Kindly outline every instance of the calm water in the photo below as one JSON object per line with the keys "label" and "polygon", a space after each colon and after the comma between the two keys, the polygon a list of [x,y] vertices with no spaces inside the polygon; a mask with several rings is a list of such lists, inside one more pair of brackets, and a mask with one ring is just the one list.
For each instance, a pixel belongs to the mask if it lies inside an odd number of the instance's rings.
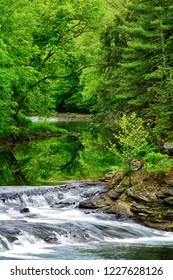
{"label": "calm water", "polygon": [[70,260],[81,259],[145,259],[173,259],[173,233],[147,228],[127,219],[117,220],[116,216],[88,209],[83,210],[78,207],[80,201],[84,200],[93,195],[97,195],[105,189],[104,185],[87,185],[79,183],[72,183],[67,185],[55,186],[29,187],[0,187],[0,259],[66,259]]}

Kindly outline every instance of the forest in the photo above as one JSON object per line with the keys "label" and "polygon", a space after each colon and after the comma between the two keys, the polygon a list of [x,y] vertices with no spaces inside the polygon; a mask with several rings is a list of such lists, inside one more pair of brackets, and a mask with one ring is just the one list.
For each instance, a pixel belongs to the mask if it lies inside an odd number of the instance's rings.
{"label": "forest", "polygon": [[[27,184],[55,180],[94,178],[101,178],[108,172],[112,170],[124,170],[130,174],[134,168],[133,161],[139,161],[147,171],[156,174],[167,172],[172,168],[173,142],[173,39],[173,3],[169,0],[72,0],[2,0],[0,4],[0,185],[21,184]],[[47,121],[63,113],[74,119],[78,116],[87,116],[81,121],[68,123]],[[32,117],[40,117],[41,121],[37,122],[32,121]]]}

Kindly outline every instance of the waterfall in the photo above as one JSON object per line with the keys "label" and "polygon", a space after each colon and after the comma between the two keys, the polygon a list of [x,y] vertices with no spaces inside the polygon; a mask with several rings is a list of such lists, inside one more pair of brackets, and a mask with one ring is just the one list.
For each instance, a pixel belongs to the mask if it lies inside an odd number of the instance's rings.
{"label": "waterfall", "polygon": [[[105,191],[105,184],[89,185],[78,183],[72,183],[70,184],[53,186],[25,187],[3,187],[0,191],[0,259],[53,258],[76,258],[77,256],[81,258],[98,258],[102,257],[108,258],[112,256],[113,252],[119,254],[123,252],[127,252],[130,247],[143,249],[152,248],[163,251],[162,247],[171,248],[171,253],[173,250],[173,233],[148,228],[126,218],[117,219],[116,215],[104,213],[97,210],[85,209],[78,209],[79,202],[89,198]],[[115,252],[112,248],[116,248]]]}

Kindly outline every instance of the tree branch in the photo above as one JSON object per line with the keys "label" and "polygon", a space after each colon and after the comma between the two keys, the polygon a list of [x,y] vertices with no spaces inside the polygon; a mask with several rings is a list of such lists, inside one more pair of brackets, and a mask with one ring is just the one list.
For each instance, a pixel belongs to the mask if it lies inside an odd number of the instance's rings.
{"label": "tree branch", "polygon": [[82,67],[77,70],[70,73],[66,75],[61,76],[55,75],[49,75],[42,78],[41,78],[31,86],[27,94],[20,99],[19,104],[17,109],[16,107],[16,112],[14,118],[15,120],[19,112],[22,107],[24,102],[28,95],[31,90],[40,84],[40,83],[50,79],[66,79],[76,74],[81,72],[84,69],[97,66],[100,65],[100,66],[103,64],[90,64],[88,65],[83,65]]}

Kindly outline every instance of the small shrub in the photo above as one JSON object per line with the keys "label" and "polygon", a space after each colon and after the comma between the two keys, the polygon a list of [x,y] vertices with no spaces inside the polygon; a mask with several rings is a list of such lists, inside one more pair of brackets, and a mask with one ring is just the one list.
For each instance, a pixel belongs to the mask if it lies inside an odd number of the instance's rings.
{"label": "small shrub", "polygon": [[144,168],[150,173],[157,174],[155,175],[160,174],[167,173],[169,172],[171,167],[173,164],[173,160],[168,157],[168,155],[160,154],[162,153],[158,153],[151,151],[153,152],[148,153],[144,158],[145,164],[144,163]]}

